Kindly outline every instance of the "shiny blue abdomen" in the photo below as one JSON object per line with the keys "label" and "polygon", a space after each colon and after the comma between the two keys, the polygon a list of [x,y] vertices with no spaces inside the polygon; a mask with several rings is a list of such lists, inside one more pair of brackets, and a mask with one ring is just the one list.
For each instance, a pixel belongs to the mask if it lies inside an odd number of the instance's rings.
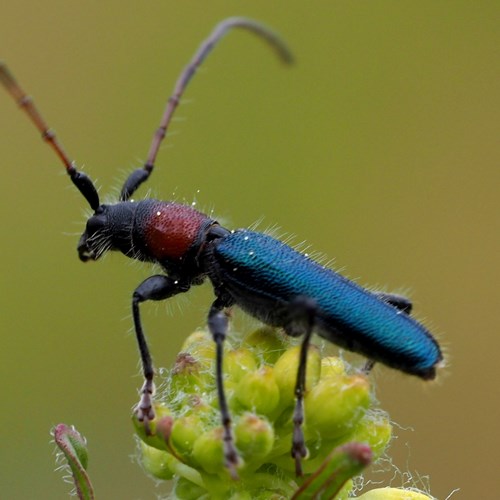
{"label": "shiny blue abdomen", "polygon": [[216,241],[212,249],[208,273],[217,290],[218,285],[230,295],[238,306],[265,323],[277,326],[285,326],[290,316],[290,302],[301,296],[312,298],[317,303],[316,330],[321,336],[343,347],[403,371],[426,378],[434,378],[435,366],[442,358],[439,346],[428,330],[407,314],[385,302],[369,291],[268,235],[244,230],[240,230]]}

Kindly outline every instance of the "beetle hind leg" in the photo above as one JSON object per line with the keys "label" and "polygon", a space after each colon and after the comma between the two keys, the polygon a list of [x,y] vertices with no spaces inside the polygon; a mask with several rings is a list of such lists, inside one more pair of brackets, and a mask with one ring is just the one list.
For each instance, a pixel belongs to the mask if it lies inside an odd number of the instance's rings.
{"label": "beetle hind leg", "polygon": [[[384,292],[374,292],[375,295],[381,300],[391,305],[397,309],[397,310],[409,315],[411,313],[413,306],[412,302],[406,297],[402,295]],[[373,368],[376,362],[372,359],[368,359],[362,369],[362,373],[369,374]]]}
{"label": "beetle hind leg", "polygon": [[397,309],[409,315],[411,313],[413,306],[412,302],[406,297],[402,295],[398,294],[389,293],[383,292],[375,292],[376,296],[383,301],[393,306]]}
{"label": "beetle hind leg", "polygon": [[294,427],[293,432],[291,455],[295,462],[295,468],[296,476],[302,476],[302,459],[306,457],[308,453],[303,432],[304,412],[304,398],[306,379],[307,359],[307,355],[315,321],[317,306],[315,301],[309,297],[301,296],[293,300],[289,306],[289,317],[285,327],[285,331],[288,335],[293,336],[303,335],[303,338],[300,350],[296,383],[294,392],[296,400],[292,419]]}

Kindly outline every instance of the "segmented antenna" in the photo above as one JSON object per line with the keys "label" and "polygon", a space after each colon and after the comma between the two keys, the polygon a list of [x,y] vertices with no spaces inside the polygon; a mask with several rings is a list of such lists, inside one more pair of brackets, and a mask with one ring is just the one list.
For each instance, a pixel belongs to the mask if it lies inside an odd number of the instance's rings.
{"label": "segmented antenna", "polygon": [[[249,31],[264,39],[276,52],[279,58],[284,62],[289,64],[293,61],[293,57],[284,42],[271,30],[265,26],[253,20],[240,17],[233,17],[225,20],[218,24],[208,38],[203,42],[181,74],[177,81],[172,94],[168,100],[159,126],[154,135],[146,161],[143,167],[132,172],[124,184],[120,196],[121,201],[127,201],[143,182],[147,180],[154,168],[155,161],[162,141],[165,136],[174,113],[186,88],[199,67],[221,38],[232,28],[241,28]],[[0,82],[7,90],[40,132],[43,140],[49,144],[63,163],[72,181],[87,201],[93,210],[97,209],[100,203],[97,191],[93,183],[87,175],[82,172],[78,171],[74,163],[65,152],[54,133],[45,122],[34,103],[32,98],[24,92],[4,63],[0,62]]]}
{"label": "segmented antenna", "polygon": [[95,210],[99,207],[99,198],[96,189],[89,177],[85,174],[77,170],[73,161],[71,161],[59,142],[55,134],[45,122],[34,103],[32,98],[24,92],[4,62],[0,62],[0,82],[14,99],[17,103],[26,113],[31,121],[41,133],[42,139],[50,145],[65,166],[66,170],[72,181],[86,199],[92,209]]}
{"label": "segmented antenna", "polygon": [[210,35],[200,46],[189,63],[184,69],[177,81],[172,94],[168,100],[159,126],[154,135],[146,161],[143,167],[132,172],[123,186],[120,197],[122,201],[128,200],[141,184],[148,179],[154,167],[156,157],[173,115],[187,86],[198,68],[222,37],[232,28],[241,28],[249,31],[261,37],[274,49],[281,60],[288,64],[293,63],[293,56],[283,41],[269,28],[253,20],[240,17],[233,17],[220,22],[214,29]]}

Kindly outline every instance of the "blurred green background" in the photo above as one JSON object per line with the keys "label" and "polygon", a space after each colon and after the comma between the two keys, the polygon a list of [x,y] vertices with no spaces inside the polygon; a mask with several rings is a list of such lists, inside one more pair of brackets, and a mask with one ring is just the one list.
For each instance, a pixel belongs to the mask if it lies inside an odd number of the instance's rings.
{"label": "blurred green background", "polygon": [[[230,228],[245,227],[262,218],[261,229],[275,224],[329,257],[353,279],[390,290],[410,289],[417,316],[431,326],[446,348],[448,364],[436,383],[426,384],[380,366],[375,373],[381,404],[400,426],[391,454],[396,467],[413,475],[406,485],[426,486],[441,500],[457,487],[462,488],[453,498],[498,498],[497,461],[500,416],[498,308],[499,238],[500,5],[499,1],[356,1],[150,2],[3,1],[0,16],[0,54],[35,100],[69,152],[102,188],[101,193],[115,193],[126,174],[143,160],[166,100],[179,73],[201,41],[218,21],[233,14],[258,18],[281,33],[297,56],[297,65],[284,69],[265,46],[246,33],[236,32],[223,41],[192,83],[148,187],[157,197],[191,201],[195,195],[200,208],[211,210]],[[59,422],[75,424],[89,439],[91,456],[90,471],[99,498],[150,499],[167,489],[156,487],[133,462],[134,444],[129,416],[141,381],[129,307],[132,289],[152,271],[114,254],[101,262],[84,265],[77,260],[76,243],[83,226],[85,202],[73,188],[56,158],[4,92],[0,92],[2,288],[0,497],[8,499],[66,499],[69,488],[55,471],[49,428]],[[208,284],[169,305],[155,304],[142,308],[156,364],[169,367],[186,334],[204,323],[212,293]],[[402,484],[407,476],[394,474],[393,487]]]}

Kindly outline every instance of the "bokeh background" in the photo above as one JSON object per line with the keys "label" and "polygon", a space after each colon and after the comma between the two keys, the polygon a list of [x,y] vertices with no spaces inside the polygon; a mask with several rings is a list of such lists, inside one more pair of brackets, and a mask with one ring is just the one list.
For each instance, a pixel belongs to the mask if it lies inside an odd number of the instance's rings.
{"label": "bokeh background", "polygon": [[[500,2],[496,1],[297,1],[127,2],[117,1],[6,1],[0,11],[0,54],[36,101],[70,153],[101,187],[101,194],[115,192],[127,173],[144,159],[166,100],[179,73],[200,42],[218,21],[233,14],[257,18],[279,31],[296,54],[297,65],[286,70],[262,44],[246,33],[232,32],[209,59],[189,89],[148,187],[158,197],[192,201],[216,214],[229,227],[245,227],[262,218],[261,229],[275,224],[329,257],[353,279],[389,290],[410,290],[417,316],[431,326],[446,348],[448,364],[436,383],[426,384],[382,367],[375,372],[379,401],[399,425],[393,451],[392,483],[426,487],[441,500],[460,487],[454,498],[498,498],[498,463],[500,408],[498,311],[499,239]],[[135,448],[129,417],[141,381],[129,307],[132,289],[152,271],[115,254],[101,262],[82,265],[75,254],[78,235],[83,229],[85,202],[70,184],[60,164],[3,90],[0,94],[1,207],[2,253],[0,380],[0,497],[7,499],[64,499],[69,489],[55,469],[49,430],[58,421],[76,425],[88,438],[91,455],[90,472],[99,498],[150,499],[162,494],[131,459]],[[185,335],[203,323],[213,293],[207,284],[170,305],[144,305],[145,323],[157,365],[169,366]]]}

